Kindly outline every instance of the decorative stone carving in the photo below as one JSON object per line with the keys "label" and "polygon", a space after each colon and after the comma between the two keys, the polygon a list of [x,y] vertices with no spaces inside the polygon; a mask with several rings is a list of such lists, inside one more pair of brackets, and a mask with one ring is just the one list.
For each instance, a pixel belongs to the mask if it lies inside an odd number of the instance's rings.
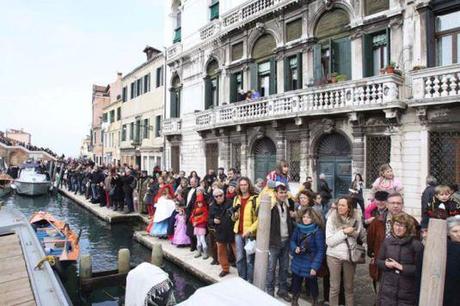
{"label": "decorative stone carving", "polygon": [[428,117],[427,116],[427,109],[424,107],[420,107],[416,109],[416,115],[422,125],[426,125]]}
{"label": "decorative stone carving", "polygon": [[335,127],[335,121],[331,119],[325,118],[321,120],[323,127],[323,129],[324,133],[329,134],[333,132]]}

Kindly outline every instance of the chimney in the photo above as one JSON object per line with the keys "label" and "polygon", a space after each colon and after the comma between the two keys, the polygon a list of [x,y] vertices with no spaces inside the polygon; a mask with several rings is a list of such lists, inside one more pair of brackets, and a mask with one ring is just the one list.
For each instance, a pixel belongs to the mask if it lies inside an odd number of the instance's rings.
{"label": "chimney", "polygon": [[162,52],[152,47],[147,45],[144,49],[143,51],[146,55],[147,57],[147,61],[148,61],[153,58],[153,56],[157,55],[157,54]]}
{"label": "chimney", "polygon": [[123,75],[123,73],[121,72],[117,72],[117,80],[121,80]]}

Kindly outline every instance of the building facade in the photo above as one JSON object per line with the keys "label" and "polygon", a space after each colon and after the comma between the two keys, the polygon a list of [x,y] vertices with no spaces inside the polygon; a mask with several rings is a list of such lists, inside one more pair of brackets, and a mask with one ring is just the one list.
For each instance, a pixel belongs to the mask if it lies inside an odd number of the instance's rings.
{"label": "building facade", "polygon": [[[354,173],[362,174],[368,188],[378,176],[378,166],[389,162],[403,183],[407,210],[414,215],[420,215],[420,195],[424,188],[426,175],[432,174],[442,183],[460,183],[460,50],[457,46],[457,37],[460,32],[460,1],[335,0],[171,0],[167,7],[165,33],[167,38],[166,65],[166,118],[163,124],[163,133],[166,137],[165,166],[177,170],[196,170],[203,174],[207,169],[235,167],[253,179],[262,178],[274,167],[277,160],[286,159],[290,162],[292,180],[302,182],[309,175],[315,179],[324,172],[336,196],[347,193]],[[242,101],[241,92],[257,92],[252,98]]]}
{"label": "building facade", "polygon": [[122,94],[122,73],[119,72],[115,81],[109,85],[110,103],[103,108],[102,120],[103,142],[103,163],[107,164],[116,165],[121,162],[120,151],[121,129],[121,116]]}
{"label": "building facade", "polygon": [[92,109],[91,138],[91,159],[98,165],[103,165],[103,152],[104,148],[103,144],[104,132],[102,127],[103,121],[103,110],[106,106],[110,104],[110,87],[108,84],[107,86],[93,85],[92,92]]}
{"label": "building facade", "polygon": [[79,157],[82,158],[90,158],[91,156],[91,137],[88,135],[84,137],[81,142],[79,152]]}
{"label": "building facade", "polygon": [[164,141],[161,132],[161,125],[164,110],[163,106],[164,92],[164,57],[162,52],[151,47],[147,46],[144,50],[148,60],[122,78],[121,115],[120,152],[120,159],[122,164],[134,165],[151,174],[155,166],[161,166],[162,161]]}
{"label": "building facade", "polygon": [[31,143],[31,134],[27,132],[26,132],[22,129],[7,129],[5,133],[5,136],[8,138],[18,142],[22,143],[26,145],[30,145]]}

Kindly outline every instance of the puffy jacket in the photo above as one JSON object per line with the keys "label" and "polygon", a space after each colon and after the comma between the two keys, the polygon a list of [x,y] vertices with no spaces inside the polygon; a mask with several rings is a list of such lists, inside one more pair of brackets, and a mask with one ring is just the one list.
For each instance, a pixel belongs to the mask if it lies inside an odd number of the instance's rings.
{"label": "puffy jacket", "polygon": [[[325,242],[324,231],[316,225],[307,226],[302,224],[298,224],[295,229],[290,242],[290,247],[292,258],[291,267],[291,271],[295,274],[302,277],[309,277],[311,268],[316,271],[320,269],[325,253]],[[295,248],[304,246],[306,251],[299,254],[295,253]],[[311,227],[314,230],[310,230]]]}
{"label": "puffy jacket", "polygon": [[[248,201],[244,210],[244,215],[239,217],[235,219],[234,230],[235,233],[238,233],[239,222],[243,222],[243,232],[251,232],[255,236],[257,231],[258,223],[257,211],[260,204],[256,195],[253,195],[249,197]],[[236,207],[237,205],[241,205],[241,196],[235,196],[233,203],[233,207]]]}
{"label": "puffy jacket", "polygon": [[[390,237],[385,239],[377,259],[378,268],[383,272],[380,281],[380,289],[377,300],[377,305],[382,306],[410,306],[417,305],[417,299],[419,292],[417,285],[421,270],[423,250],[423,246],[421,242],[410,236],[409,237],[401,238]],[[385,259],[392,258],[403,266],[403,271],[387,268],[385,265]]]}

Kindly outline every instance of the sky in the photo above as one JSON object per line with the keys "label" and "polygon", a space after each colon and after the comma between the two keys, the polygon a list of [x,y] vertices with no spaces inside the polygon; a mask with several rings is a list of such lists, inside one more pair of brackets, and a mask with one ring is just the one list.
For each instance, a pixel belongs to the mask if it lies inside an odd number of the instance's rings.
{"label": "sky", "polygon": [[48,147],[57,153],[72,156],[78,156],[81,141],[89,132],[91,121],[91,106],[92,84],[105,85],[115,80],[117,72],[127,73],[146,60],[143,50],[147,44],[163,51],[163,10],[166,0],[16,0],[12,1],[0,0],[1,17],[0,22],[0,130],[4,131],[9,128],[22,129],[32,134],[32,144]]}

